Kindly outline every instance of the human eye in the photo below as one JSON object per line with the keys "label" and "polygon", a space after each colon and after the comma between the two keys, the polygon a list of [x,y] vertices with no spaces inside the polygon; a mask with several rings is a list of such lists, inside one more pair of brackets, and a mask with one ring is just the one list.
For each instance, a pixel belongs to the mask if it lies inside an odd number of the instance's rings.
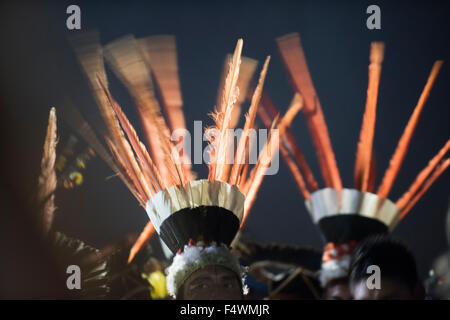
{"label": "human eye", "polygon": [[236,285],[235,281],[226,281],[223,283],[223,287],[227,289],[232,289],[237,286]]}
{"label": "human eye", "polygon": [[204,290],[208,288],[209,288],[209,287],[208,283],[204,282],[201,282],[193,284],[190,286],[190,290],[192,291],[199,290]]}

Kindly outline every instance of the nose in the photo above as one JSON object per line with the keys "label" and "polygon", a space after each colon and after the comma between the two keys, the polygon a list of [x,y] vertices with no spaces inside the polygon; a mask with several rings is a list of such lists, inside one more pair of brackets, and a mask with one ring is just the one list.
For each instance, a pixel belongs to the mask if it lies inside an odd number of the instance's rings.
{"label": "nose", "polygon": [[210,299],[208,300],[216,300],[219,295],[220,295],[220,292],[218,287],[220,287],[216,284],[214,284],[211,288],[210,295]]}

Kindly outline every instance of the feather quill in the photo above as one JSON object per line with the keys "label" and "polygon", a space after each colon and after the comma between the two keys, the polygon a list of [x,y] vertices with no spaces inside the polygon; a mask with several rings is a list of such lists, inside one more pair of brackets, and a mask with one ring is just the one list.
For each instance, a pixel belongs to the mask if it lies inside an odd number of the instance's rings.
{"label": "feather quill", "polygon": [[80,113],[75,107],[71,107],[65,114],[64,120],[68,122],[73,128],[86,142],[102,159],[114,172],[118,172],[115,164],[108,152],[102,144],[93,129]]}
{"label": "feather quill", "polygon": [[253,129],[258,107],[260,103],[262,90],[263,90],[264,83],[267,73],[268,65],[270,60],[270,56],[268,56],[265,62],[256,88],[253,95],[250,106],[248,116],[244,125],[244,128],[238,145],[235,157],[230,176],[229,183],[233,185],[237,183],[243,167],[243,163],[245,162],[245,154],[248,146],[249,140],[249,130]]}
{"label": "feather quill", "polygon": [[136,255],[143,247],[155,232],[155,228],[150,220],[145,227],[132,247],[130,251],[128,259],[128,263],[132,262],[132,261]]}
{"label": "feather quill", "polygon": [[[169,126],[172,132],[179,129],[186,130],[186,125],[183,110],[183,103],[181,93],[179,76],[178,71],[177,54],[175,36],[170,36],[160,35],[137,40],[139,44],[145,63],[149,65],[156,81],[156,84],[161,94],[163,108],[167,117]],[[189,181],[194,179],[195,175],[191,170],[191,163],[186,154],[180,152],[179,156],[182,161],[183,176]],[[186,148],[183,135],[174,143],[179,144]]]}
{"label": "feather quill", "polygon": [[400,198],[396,203],[397,207],[399,207],[401,211],[406,207],[423,184],[425,180],[426,180],[439,164],[444,157],[450,149],[450,138],[445,145],[440,150],[429,162],[427,166],[420,172],[413,183],[409,188]]}
{"label": "feather quill", "polygon": [[115,126],[109,121],[114,121],[111,117],[110,109],[108,107],[108,102],[97,79],[99,76],[104,85],[108,88],[108,82],[104,66],[103,54],[103,50],[100,43],[100,37],[98,31],[92,31],[69,37],[69,40],[75,52],[77,59],[93,93],[93,96],[107,125],[109,135],[111,136],[114,134],[109,130]]}
{"label": "feather quill", "polygon": [[402,210],[399,216],[399,220],[403,219],[406,215],[420,199],[424,194],[444,171],[449,167],[450,163],[450,159],[447,159],[441,163],[431,175],[429,179],[424,182],[422,187],[421,188]]}
{"label": "feather quill", "polygon": [[170,140],[170,133],[162,114],[155,92],[150,70],[144,61],[139,45],[133,36],[129,35],[114,41],[105,46],[105,58],[116,74],[128,89],[134,100],[146,135],[151,157],[160,171],[161,175],[165,179],[165,184],[169,186],[184,183],[173,173],[177,171],[172,160],[170,148],[166,145]]}
{"label": "feather quill", "polygon": [[[291,128],[286,128],[285,136],[280,147],[284,147],[288,151],[295,162],[296,166],[299,168],[301,173],[305,178],[309,190],[314,191],[318,190],[318,184],[311,170],[290,129]],[[263,92],[261,103],[262,108],[258,108],[258,114],[266,127],[266,128],[270,128],[271,120],[269,119],[274,119],[279,112],[269,96],[266,92]],[[294,169],[293,175],[296,176],[299,174]],[[288,163],[292,160],[288,160],[283,156]],[[288,167],[293,169],[289,163]]]}
{"label": "feather quill", "polygon": [[215,180],[227,182],[228,180],[228,175],[230,164],[227,163],[228,157],[229,141],[230,143],[229,131],[231,123],[231,118],[233,106],[236,102],[239,95],[239,91],[237,86],[237,82],[239,75],[239,71],[241,60],[241,55],[243,43],[242,39],[239,39],[230,65],[229,72],[226,78],[219,112],[216,116],[216,127],[220,133],[219,140],[217,144],[217,150],[214,151],[214,163],[210,166],[210,170],[213,170],[213,176]]}
{"label": "feather quill", "polygon": [[361,190],[362,192],[366,192],[368,188],[368,183],[371,164],[374,134],[375,133],[376,111],[379,84],[382,66],[381,67],[384,56],[384,43],[380,42],[372,42],[371,45],[368,87],[367,92],[366,105],[357,149],[355,167],[355,188]]}
{"label": "feather quill", "polygon": [[[251,95],[251,83],[258,64],[257,60],[246,57],[241,57],[241,63],[239,75],[237,85],[240,91],[240,94],[233,108],[231,119],[230,128],[234,128],[238,125],[242,109],[242,105],[245,101],[247,99],[247,95]],[[217,106],[221,106],[221,101],[223,89],[225,81],[229,66],[229,62],[231,58],[230,54],[226,57],[221,76],[217,98]]]}
{"label": "feather quill", "polygon": [[[277,125],[278,133],[274,138],[272,130],[268,141],[259,155],[257,163],[252,171],[254,170],[252,177],[249,181],[245,195],[246,197],[244,204],[244,214],[241,225],[241,229],[243,227],[256,198],[257,193],[263,180],[265,174],[276,152],[280,145],[280,140],[284,136],[285,132],[298,112],[303,108],[303,98],[298,94],[296,94],[290,106],[285,114],[281,119]],[[277,121],[277,117],[273,123],[272,128]]]}
{"label": "feather quill", "polygon": [[55,108],[51,108],[48,123],[44,146],[44,149],[41,164],[41,173],[38,180],[38,186],[37,199],[40,210],[40,217],[39,222],[43,234],[47,235],[52,226],[52,221],[53,223],[55,209],[54,198],[54,192],[57,186],[57,179],[55,169],[57,138],[57,133],[56,112]]}
{"label": "feather quill", "polygon": [[331,187],[338,190],[342,190],[342,184],[334,153],[332,147],[321,106],[312,81],[301,44],[299,35],[296,33],[283,36],[277,39],[278,47],[287,70],[292,80],[292,84],[297,92],[301,93],[305,101],[305,107],[303,109],[311,136],[316,149],[317,154],[323,178],[327,187]]}
{"label": "feather quill", "polygon": [[111,151],[113,158],[116,162],[117,172],[122,180],[138,201],[141,206],[145,208],[146,204],[146,199],[138,192],[138,188],[134,178],[120,156],[118,151],[114,143],[109,139],[105,139]]}
{"label": "feather quill", "polygon": [[442,61],[436,61],[433,66],[425,86],[417,104],[409,120],[399,141],[396,149],[390,161],[389,166],[384,175],[382,182],[377,191],[378,196],[382,198],[386,198],[390,191],[397,175],[407,151],[415,129],[421,114],[440,69],[443,63]]}

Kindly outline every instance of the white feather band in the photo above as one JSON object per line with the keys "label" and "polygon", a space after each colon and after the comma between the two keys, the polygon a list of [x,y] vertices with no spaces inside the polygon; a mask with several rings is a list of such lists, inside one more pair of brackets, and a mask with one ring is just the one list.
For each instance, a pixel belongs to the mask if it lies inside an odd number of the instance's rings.
{"label": "white feather band", "polygon": [[201,206],[216,206],[224,208],[234,213],[240,222],[243,216],[245,197],[236,186],[220,181],[212,181],[203,179],[201,180],[190,181],[184,186],[173,186],[159,192],[152,197],[146,204],[146,211],[156,230],[159,234],[161,224],[172,214],[186,208],[193,208]]}
{"label": "white feather band", "polygon": [[345,188],[341,190],[337,190],[329,188],[324,188],[312,193],[310,199],[304,201],[307,209],[311,215],[314,223],[318,223],[322,218],[332,216],[350,214],[357,214],[361,216],[378,220],[388,226],[391,230],[397,225],[399,209],[391,200],[378,197],[378,195],[367,192],[362,192],[358,190]]}

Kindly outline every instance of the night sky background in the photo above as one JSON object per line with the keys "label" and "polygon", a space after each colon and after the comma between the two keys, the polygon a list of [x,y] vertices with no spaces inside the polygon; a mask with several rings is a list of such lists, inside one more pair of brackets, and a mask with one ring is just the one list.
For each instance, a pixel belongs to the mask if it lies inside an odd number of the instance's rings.
{"label": "night sky background", "polygon": [[[260,60],[260,66],[268,54],[272,56],[265,88],[282,112],[286,110],[293,93],[276,47],[275,38],[293,32],[299,32],[313,81],[323,108],[344,186],[352,188],[354,161],[366,96],[370,41],[385,41],[386,47],[379,92],[374,148],[378,164],[378,185],[405,125],[418,100],[434,61],[443,58],[444,63],[423,113],[402,168],[390,194],[390,199],[397,200],[421,170],[449,138],[450,90],[450,1],[340,1],[178,1],[77,1],[31,2],[10,1],[0,5],[2,49],[0,54],[1,74],[2,137],[9,149],[2,148],[2,198],[20,205],[31,201],[38,177],[48,115],[51,106],[56,106],[61,150],[73,130],[64,117],[69,105],[76,106],[95,128],[100,115],[67,39],[71,34],[79,32],[66,29],[66,6],[77,3],[81,9],[81,31],[98,29],[103,44],[130,33],[138,37],[162,34],[176,35],[177,41],[181,87],[187,126],[191,131],[194,120],[202,120],[206,124],[212,123],[207,114],[213,110],[225,54],[233,51],[238,38],[244,38],[243,55]],[[127,234],[141,231],[148,219],[145,212],[118,178],[106,179],[113,171],[98,156],[88,164],[82,187],[71,190],[59,188],[56,194],[57,211],[54,228],[100,248],[120,240]],[[279,174],[265,178],[246,227],[246,233],[252,239],[263,242],[273,241],[322,247],[323,243],[305,208],[302,197],[281,157]],[[448,249],[445,231],[445,222],[449,200],[449,176],[447,171],[435,184],[395,230],[394,235],[404,240],[412,250],[418,262],[420,274],[425,276],[434,258]],[[300,113],[293,122],[292,130],[319,182],[323,186],[313,147],[303,117]],[[134,106],[128,93],[116,77],[108,70],[111,91],[131,120],[138,127]],[[366,7],[375,3],[381,7],[381,30],[367,30],[366,25]],[[27,232],[27,221],[22,217],[20,223],[10,224],[3,234],[20,235]],[[206,177],[206,166],[193,166],[199,177]],[[4,212],[10,210],[6,200]]]}

